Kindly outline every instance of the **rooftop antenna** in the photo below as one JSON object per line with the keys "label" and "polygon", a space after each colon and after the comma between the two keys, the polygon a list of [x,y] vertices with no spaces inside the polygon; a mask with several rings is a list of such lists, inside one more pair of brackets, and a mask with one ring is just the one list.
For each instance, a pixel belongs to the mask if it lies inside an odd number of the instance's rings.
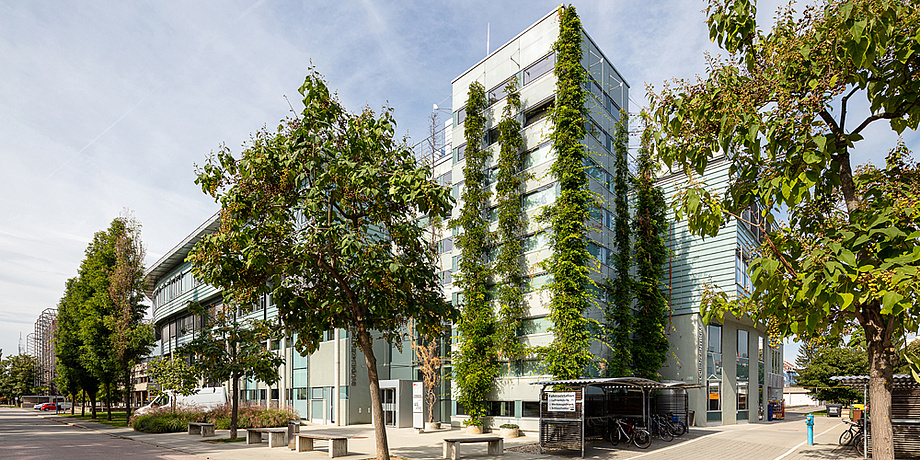
{"label": "rooftop antenna", "polygon": [[490,23],[487,23],[487,53],[486,55],[488,56],[490,52]]}

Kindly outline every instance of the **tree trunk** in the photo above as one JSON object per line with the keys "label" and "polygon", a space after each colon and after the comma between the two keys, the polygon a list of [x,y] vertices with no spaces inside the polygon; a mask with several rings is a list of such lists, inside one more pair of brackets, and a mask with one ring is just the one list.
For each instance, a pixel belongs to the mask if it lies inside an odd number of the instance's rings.
{"label": "tree trunk", "polygon": [[237,436],[238,411],[239,403],[239,393],[238,388],[239,378],[237,375],[233,375],[231,381],[231,405],[230,438],[234,440]]}
{"label": "tree trunk", "polygon": [[376,454],[377,460],[389,460],[388,444],[386,434],[386,429],[384,422],[376,360],[373,350],[373,341],[369,332],[365,329],[358,327],[356,333],[358,341],[365,358],[369,380],[372,414],[372,420],[375,428]]}
{"label": "tree trunk", "polygon": [[81,413],[81,417],[85,417],[86,394],[85,391],[81,391],[82,395]]}
{"label": "tree trunk", "polygon": [[98,395],[94,394],[90,394],[89,397],[90,397],[91,409],[91,416],[94,420],[97,416],[96,397]]}
{"label": "tree trunk", "polygon": [[870,439],[872,458],[878,460],[894,460],[893,441],[893,432],[891,422],[891,390],[893,370],[893,365],[895,357],[890,334],[886,327],[887,323],[879,310],[879,306],[865,308],[867,320],[863,324],[866,336],[870,372],[868,397],[869,401],[869,419],[871,424]]}
{"label": "tree trunk", "polygon": [[112,421],[111,406],[111,383],[107,382],[104,386],[105,394],[105,401],[107,417],[107,421]]}
{"label": "tree trunk", "polygon": [[131,405],[130,401],[133,393],[132,388],[130,374],[130,369],[125,372],[125,394],[124,399],[126,410],[126,421],[130,423],[131,411]]}

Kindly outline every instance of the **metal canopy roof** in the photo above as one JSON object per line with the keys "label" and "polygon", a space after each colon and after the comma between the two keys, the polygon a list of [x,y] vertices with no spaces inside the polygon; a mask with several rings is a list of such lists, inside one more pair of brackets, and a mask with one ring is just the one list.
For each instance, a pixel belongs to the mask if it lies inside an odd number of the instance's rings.
{"label": "metal canopy roof", "polygon": [[[861,389],[868,384],[870,376],[865,375],[858,376],[834,376],[830,379],[838,382],[842,385],[854,388]],[[897,374],[892,376],[892,385],[895,387],[902,387],[906,388],[913,387],[920,387],[920,383],[914,380],[912,376],[907,374]]]}
{"label": "metal canopy roof", "polygon": [[202,236],[215,232],[219,228],[220,222],[220,212],[218,211],[178,244],[165,254],[156,262],[148,268],[144,275],[143,284],[145,294],[152,300],[155,286],[158,281],[177,266],[183,263],[188,254]]}
{"label": "metal canopy roof", "polygon": [[608,387],[633,387],[645,389],[680,389],[701,388],[702,386],[698,384],[678,381],[668,382],[662,382],[636,377],[617,377],[615,378],[595,378],[568,380],[541,381],[532,383],[532,385],[545,385],[543,386],[556,385],[589,386]]}

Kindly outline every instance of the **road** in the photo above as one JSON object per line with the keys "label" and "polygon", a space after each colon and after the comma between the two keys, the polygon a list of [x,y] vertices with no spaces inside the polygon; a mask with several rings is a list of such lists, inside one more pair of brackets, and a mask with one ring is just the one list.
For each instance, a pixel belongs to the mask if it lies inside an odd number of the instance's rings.
{"label": "road", "polygon": [[203,458],[125,438],[62,423],[36,416],[33,410],[13,409],[2,409],[0,413],[0,459],[56,459],[79,460],[119,459],[146,460],[158,459],[181,460],[201,459]]}

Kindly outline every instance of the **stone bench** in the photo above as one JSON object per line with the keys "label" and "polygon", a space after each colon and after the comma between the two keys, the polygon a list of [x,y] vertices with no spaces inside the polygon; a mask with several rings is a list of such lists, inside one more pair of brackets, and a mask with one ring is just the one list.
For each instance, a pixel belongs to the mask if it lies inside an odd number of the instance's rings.
{"label": "stone bench", "polygon": [[200,435],[203,437],[211,436],[215,436],[215,426],[213,423],[193,422],[189,422],[188,425],[188,435]]}
{"label": "stone bench", "polygon": [[270,448],[286,446],[288,441],[286,440],[288,428],[247,428],[247,444],[257,444],[262,442],[262,433],[268,434],[268,444]]}
{"label": "stone bench", "polygon": [[458,444],[473,443],[488,443],[488,455],[503,455],[503,439],[499,437],[476,437],[474,438],[452,438],[444,439],[443,450],[443,458],[453,460],[457,460],[459,455],[458,448]]}
{"label": "stone bench", "polygon": [[347,437],[343,436],[334,436],[304,433],[294,433],[296,439],[295,448],[297,452],[313,451],[314,447],[314,440],[322,440],[329,441],[329,458],[338,457],[347,455]]}

